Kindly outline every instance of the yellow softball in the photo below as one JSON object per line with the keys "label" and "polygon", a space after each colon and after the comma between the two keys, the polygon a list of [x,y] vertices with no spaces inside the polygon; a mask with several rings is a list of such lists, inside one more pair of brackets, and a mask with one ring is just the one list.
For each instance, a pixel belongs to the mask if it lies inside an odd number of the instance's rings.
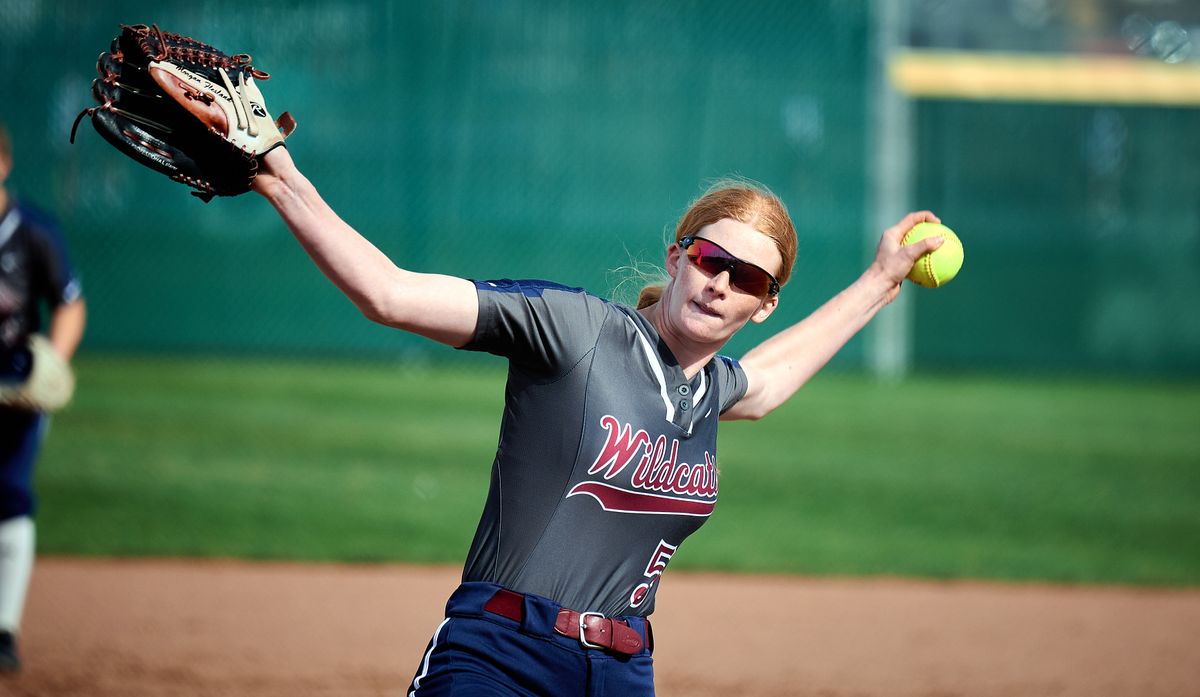
{"label": "yellow softball", "polygon": [[946,226],[931,222],[922,222],[913,227],[902,239],[902,245],[906,246],[932,236],[941,236],[945,238],[944,243],[937,249],[918,258],[907,277],[919,285],[930,288],[937,288],[947,283],[954,278],[961,268],[964,258],[963,246],[956,234]]}

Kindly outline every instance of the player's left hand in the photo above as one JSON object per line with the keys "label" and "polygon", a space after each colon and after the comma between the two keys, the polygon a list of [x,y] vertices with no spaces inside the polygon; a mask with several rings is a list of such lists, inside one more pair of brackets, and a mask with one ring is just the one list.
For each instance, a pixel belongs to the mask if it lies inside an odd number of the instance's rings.
{"label": "player's left hand", "polygon": [[885,230],[878,245],[875,258],[869,271],[876,275],[888,284],[885,301],[890,303],[898,294],[902,283],[909,273],[919,257],[940,247],[943,242],[942,237],[930,237],[909,245],[901,244],[906,233],[919,223],[926,222],[941,223],[940,219],[928,210],[910,213],[895,225]]}
{"label": "player's left hand", "polygon": [[0,405],[34,411],[55,411],[67,405],[73,396],[75,384],[74,375],[68,362],[59,354],[46,337],[36,334],[30,336],[28,348],[31,360],[28,376],[22,382],[0,383]]}

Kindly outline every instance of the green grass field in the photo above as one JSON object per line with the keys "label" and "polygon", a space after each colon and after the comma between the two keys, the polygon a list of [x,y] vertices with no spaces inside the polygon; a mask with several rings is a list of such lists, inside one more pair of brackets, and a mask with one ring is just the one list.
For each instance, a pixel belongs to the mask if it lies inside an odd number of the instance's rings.
{"label": "green grass field", "polygon": [[[824,374],[764,421],[724,423],[720,445],[721,499],[715,515],[676,555],[671,567],[842,575],[883,574],[946,578],[977,577],[1067,582],[1198,585],[1200,577],[1200,384],[1183,384],[964,376],[913,379],[901,386],[883,386],[858,375]],[[483,503],[498,427],[504,377],[501,366],[465,369],[270,359],[130,358],[84,356],[78,361],[79,387],[75,404],[55,417],[38,470],[40,552],[53,554],[204,556],[315,560],[461,562]]]}

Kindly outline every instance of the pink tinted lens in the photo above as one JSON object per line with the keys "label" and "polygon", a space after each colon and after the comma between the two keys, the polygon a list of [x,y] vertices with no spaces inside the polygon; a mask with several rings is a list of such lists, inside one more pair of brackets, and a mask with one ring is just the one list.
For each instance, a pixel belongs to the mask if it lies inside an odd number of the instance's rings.
{"label": "pink tinted lens", "polygon": [[701,239],[696,239],[688,249],[688,255],[697,266],[709,275],[715,275],[723,271],[729,271],[731,284],[752,295],[765,295],[771,287],[771,280],[764,270],[732,257],[725,250],[714,243]]}

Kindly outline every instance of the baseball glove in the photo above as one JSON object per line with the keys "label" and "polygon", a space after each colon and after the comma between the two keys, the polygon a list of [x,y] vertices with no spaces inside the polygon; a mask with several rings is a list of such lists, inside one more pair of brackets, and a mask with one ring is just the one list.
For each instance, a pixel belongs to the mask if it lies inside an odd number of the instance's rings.
{"label": "baseball glove", "polygon": [[248,192],[258,169],[259,158],[280,144],[295,129],[295,120],[286,112],[276,121],[271,120],[256,82],[268,79],[268,74],[252,66],[248,54],[228,55],[211,46],[188,37],[162,31],[156,26],[124,25],[108,51],[101,54],[96,66],[100,76],[92,84],[92,95],[99,105],[85,109],[76,119],[71,132],[72,144],[81,118],[89,116],[95,129],[118,149],[135,160],[197,190],[192,193],[207,202],[214,196],[232,196]]}
{"label": "baseball glove", "polygon": [[14,383],[0,382],[0,405],[35,411],[55,411],[68,404],[74,392],[75,382],[71,367],[56,351],[45,336],[35,334],[30,336],[28,347],[32,360],[32,366],[27,378],[22,382]]}

